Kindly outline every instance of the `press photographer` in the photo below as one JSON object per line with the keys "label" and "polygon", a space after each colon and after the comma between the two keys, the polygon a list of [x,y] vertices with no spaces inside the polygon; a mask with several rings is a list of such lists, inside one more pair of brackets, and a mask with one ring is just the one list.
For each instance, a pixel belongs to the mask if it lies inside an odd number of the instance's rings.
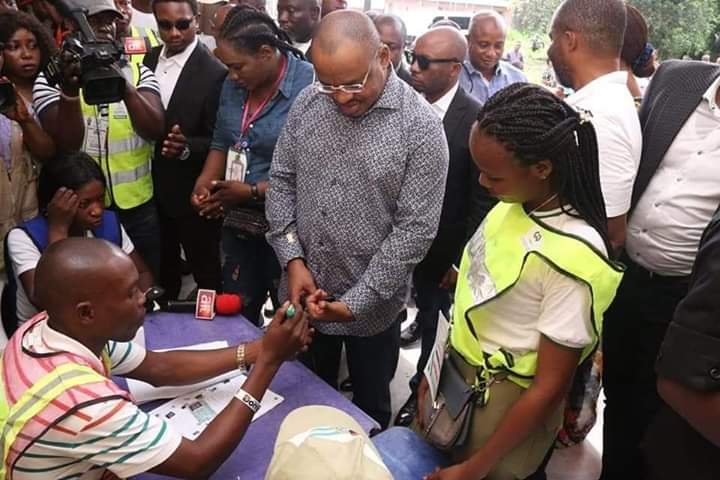
{"label": "press photographer", "polygon": [[[106,206],[118,213],[121,222],[154,275],[158,275],[160,251],[157,213],[153,198],[153,187],[151,171],[152,142],[163,138],[164,115],[158,83],[152,71],[141,64],[128,63],[116,41],[116,21],[123,17],[112,0],[52,0],[53,5],[67,18],[72,30],[64,39],[60,56],[56,57],[48,71],[55,82],[49,81],[46,73],[39,75],[34,88],[33,102],[43,127],[55,141],[59,151],[84,150],[100,163],[107,180]],[[93,104],[104,96],[111,97],[118,91],[118,79],[123,92],[121,101]]]}

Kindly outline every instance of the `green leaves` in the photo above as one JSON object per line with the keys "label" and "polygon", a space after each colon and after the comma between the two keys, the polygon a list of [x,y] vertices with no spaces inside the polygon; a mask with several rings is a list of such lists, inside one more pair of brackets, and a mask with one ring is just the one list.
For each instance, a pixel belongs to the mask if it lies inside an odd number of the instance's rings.
{"label": "green leaves", "polygon": [[[678,58],[685,54],[698,58],[706,52],[716,51],[716,32],[720,31],[720,6],[717,0],[631,0],[627,2],[640,9],[647,18],[650,29],[650,40],[658,49],[660,59]],[[514,0],[513,21],[514,27],[529,36],[546,39],[553,13],[562,0]]]}

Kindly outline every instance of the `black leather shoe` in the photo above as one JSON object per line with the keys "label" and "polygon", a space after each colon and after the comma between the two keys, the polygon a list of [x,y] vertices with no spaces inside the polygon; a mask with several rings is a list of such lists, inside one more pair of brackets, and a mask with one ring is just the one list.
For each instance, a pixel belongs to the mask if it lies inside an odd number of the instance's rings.
{"label": "black leather shoe", "polygon": [[340,383],[339,390],[345,392],[351,392],[353,391],[353,387],[352,383],[351,378],[348,377]]}
{"label": "black leather shoe", "polygon": [[418,321],[413,321],[406,329],[401,332],[400,341],[401,348],[405,348],[413,344],[418,341],[421,336],[421,332]]}
{"label": "black leather shoe", "polygon": [[415,417],[417,413],[417,400],[415,394],[412,394],[406,402],[401,408],[398,413],[395,420],[395,425],[402,427],[409,427]]}

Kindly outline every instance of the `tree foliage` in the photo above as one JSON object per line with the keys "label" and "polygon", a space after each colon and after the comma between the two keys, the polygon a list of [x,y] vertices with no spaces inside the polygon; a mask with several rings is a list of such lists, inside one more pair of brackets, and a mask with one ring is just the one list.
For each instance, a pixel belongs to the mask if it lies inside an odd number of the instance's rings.
{"label": "tree foliage", "polygon": [[[698,57],[707,51],[717,52],[717,40],[716,33],[720,24],[720,6],[718,0],[629,0],[628,2],[641,10],[648,20],[650,28],[650,40],[659,50],[662,58],[679,57],[686,54]],[[562,0],[514,0],[513,27],[532,36],[544,35],[548,34],[550,20],[554,11]]]}

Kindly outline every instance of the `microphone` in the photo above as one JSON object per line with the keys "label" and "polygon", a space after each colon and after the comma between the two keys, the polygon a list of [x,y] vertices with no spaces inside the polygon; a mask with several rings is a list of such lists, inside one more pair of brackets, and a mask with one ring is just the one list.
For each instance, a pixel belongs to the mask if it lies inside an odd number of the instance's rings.
{"label": "microphone", "polygon": [[[238,314],[242,308],[242,300],[240,296],[235,294],[219,294],[215,300],[215,312],[220,315],[224,315],[228,316]],[[169,300],[162,307],[163,311],[175,313],[195,313],[197,304],[196,301],[180,300]]]}

